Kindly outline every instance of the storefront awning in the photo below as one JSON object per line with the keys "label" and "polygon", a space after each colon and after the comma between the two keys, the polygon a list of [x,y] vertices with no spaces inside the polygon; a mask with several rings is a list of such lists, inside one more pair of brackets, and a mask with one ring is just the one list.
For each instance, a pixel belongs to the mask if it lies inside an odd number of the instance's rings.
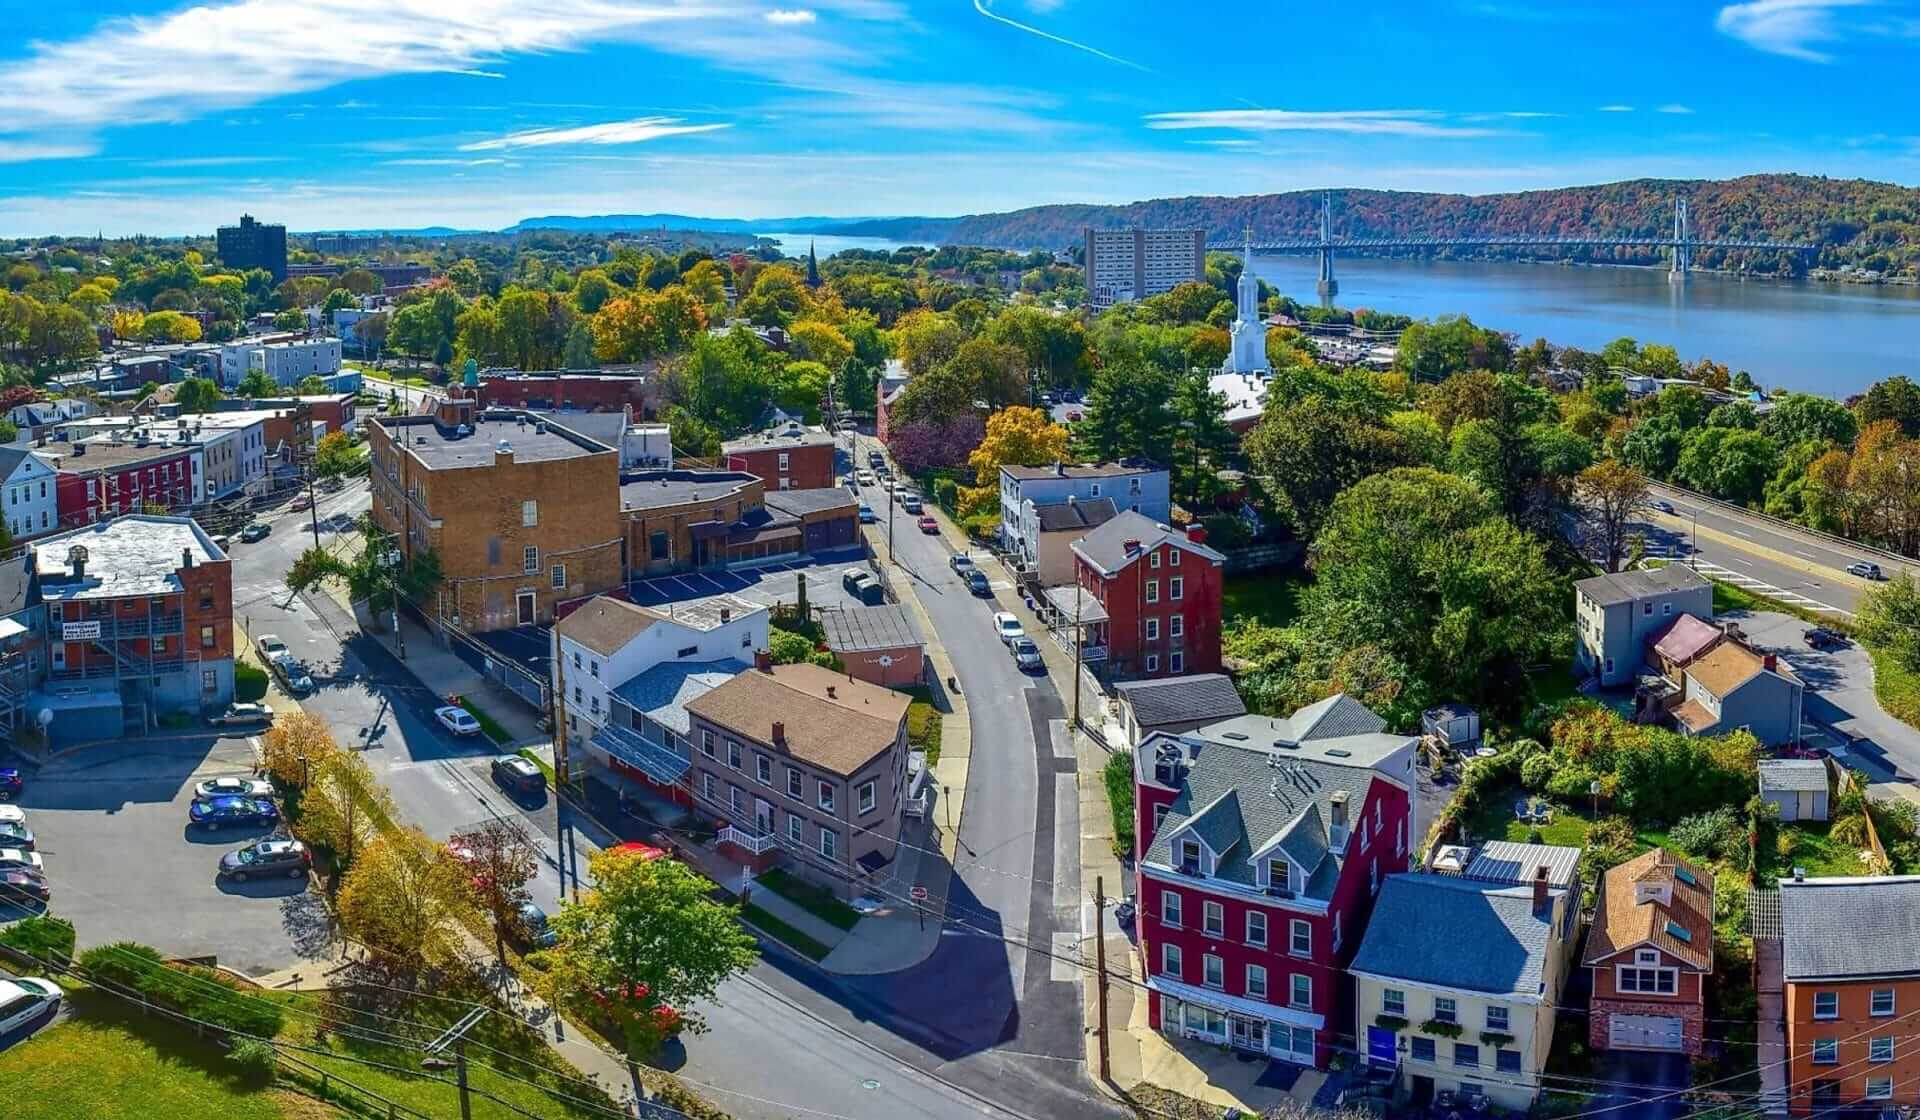
{"label": "storefront awning", "polygon": [[650,742],[632,731],[610,724],[595,732],[590,742],[612,757],[637,769],[659,783],[670,786],[678,783],[690,770],[690,763],[668,748]]}
{"label": "storefront awning", "polygon": [[1147,985],[1150,989],[1183,1001],[1254,1019],[1264,1020],[1317,1031],[1324,1028],[1325,1020],[1323,1016],[1293,1009],[1285,1006],[1252,1000],[1207,988],[1198,987],[1155,976],[1148,979]]}

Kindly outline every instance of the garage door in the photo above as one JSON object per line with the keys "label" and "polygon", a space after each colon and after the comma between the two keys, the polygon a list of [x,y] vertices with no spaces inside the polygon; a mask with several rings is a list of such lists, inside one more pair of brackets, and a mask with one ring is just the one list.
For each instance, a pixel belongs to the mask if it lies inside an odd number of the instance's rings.
{"label": "garage door", "polygon": [[1683,1021],[1677,1017],[1630,1015],[1613,1015],[1610,1020],[1610,1046],[1616,1048],[1660,1050],[1681,1050],[1683,1045]]}

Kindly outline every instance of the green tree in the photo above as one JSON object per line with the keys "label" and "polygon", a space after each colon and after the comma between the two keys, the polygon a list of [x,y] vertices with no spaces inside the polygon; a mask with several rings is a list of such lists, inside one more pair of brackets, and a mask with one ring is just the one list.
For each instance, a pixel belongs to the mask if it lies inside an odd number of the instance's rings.
{"label": "green tree", "polygon": [[357,299],[353,293],[341,287],[336,287],[329,292],[321,305],[321,313],[330,320],[333,312],[337,310],[354,308],[358,306]]}
{"label": "green tree", "polygon": [[603,993],[624,1035],[629,1053],[640,1058],[651,1054],[663,1039],[663,1008],[675,1008],[683,1029],[697,1034],[706,1028],[697,1008],[712,1001],[720,984],[750,968],[758,959],[756,941],[739,925],[734,907],[712,901],[710,884],[678,859],[647,860],[613,850],[593,856],[589,865],[593,886],[576,901],[564,901],[551,923],[559,942],[549,953],[550,997],[564,1007],[582,1010],[597,1006]]}
{"label": "green tree", "polygon": [[1858,623],[1866,639],[1911,672],[1920,672],[1920,582],[1911,571],[1902,571],[1893,578],[1869,590],[1860,602]]}
{"label": "green tree", "polygon": [[518,824],[496,817],[451,836],[448,848],[465,853],[465,868],[471,872],[470,886],[482,912],[489,916],[495,935],[497,960],[506,968],[506,939],[520,927],[520,905],[530,899],[528,885],[539,872],[539,852],[530,838]]}
{"label": "green tree", "polygon": [[281,388],[276,381],[262,370],[250,370],[235,387],[235,392],[238,397],[245,399],[253,399],[275,397],[281,392]]}
{"label": "green tree", "polygon": [[1838,402],[1826,398],[1803,393],[1791,393],[1774,401],[1774,406],[1762,422],[1760,430],[1779,446],[1788,446],[1808,440],[1823,440],[1839,446],[1852,446],[1859,431],[1859,423],[1854,414]]}
{"label": "green tree", "polygon": [[1503,371],[1511,359],[1511,346],[1499,332],[1475,326],[1466,316],[1443,316],[1432,321],[1416,321],[1403,332],[1397,350],[1395,369],[1418,381],[1438,382],[1451,375],[1472,370]]}
{"label": "green tree", "polygon": [[352,268],[341,273],[335,280],[336,288],[357,296],[371,295],[382,291],[385,286],[378,276],[364,268]]}
{"label": "green tree", "polygon": [[1911,379],[1903,375],[1888,378],[1874,384],[1859,402],[1856,409],[1860,426],[1887,420],[1895,421],[1907,438],[1920,438],[1920,387]]}
{"label": "green tree", "polygon": [[322,436],[315,446],[313,458],[313,472],[317,478],[338,477],[356,472],[366,462],[363,454],[346,432],[334,431]]}
{"label": "green tree", "polygon": [[1215,496],[1221,489],[1216,472],[1229,466],[1239,441],[1226,422],[1227,401],[1225,395],[1211,391],[1207,373],[1180,374],[1175,380],[1173,395],[1169,407],[1174,420],[1173,442],[1168,452],[1174,494],[1190,508],[1198,509],[1200,503]]}
{"label": "green tree", "polygon": [[588,321],[580,320],[573,323],[569,330],[563,350],[562,363],[564,368],[572,370],[599,368],[595,350],[595,341]]}
{"label": "green tree", "polygon": [[1242,442],[1251,468],[1273,498],[1276,508],[1302,539],[1313,540],[1337,496],[1365,478],[1415,462],[1413,452],[1398,431],[1382,425],[1365,406],[1350,400],[1331,399],[1316,393],[1294,401],[1271,395],[1261,422]]}
{"label": "green tree", "polygon": [[676,456],[709,459],[716,458],[721,454],[722,440],[719,432],[680,406],[670,405],[662,412],[662,418],[669,428],[671,445]]}
{"label": "green tree", "polygon": [[325,395],[328,391],[325,379],[317,375],[311,375],[300,380],[293,388],[293,394],[303,396],[312,396]]}
{"label": "green tree", "polygon": [[1619,458],[1650,476],[1664,479],[1671,475],[1681,453],[1684,432],[1673,418],[1665,415],[1650,416],[1632,427],[1626,434],[1619,448]]}
{"label": "green tree", "polygon": [[214,381],[204,378],[189,378],[179,383],[173,398],[182,413],[199,413],[211,411],[217,401],[221,399],[221,392]]}
{"label": "green tree", "polygon": [[1603,544],[1605,571],[1618,572],[1626,552],[1626,540],[1629,527],[1646,508],[1651,497],[1646,476],[1633,467],[1612,458],[1582,470],[1576,479],[1576,491],[1584,503],[1586,513],[1598,530]]}
{"label": "green tree", "polygon": [[1778,469],[1779,451],[1775,443],[1760,432],[1708,427],[1689,433],[1674,469],[1673,478],[1680,483],[1721,499],[1742,504],[1758,503],[1767,485]]}
{"label": "green tree", "polygon": [[463,955],[465,927],[463,919],[473,912],[469,872],[447,852],[416,829],[404,829],[376,836],[349,867],[338,894],[336,912],[343,933],[378,952],[387,966],[415,972],[452,963]]}
{"label": "green tree", "polygon": [[575,307],[582,313],[589,316],[595,313],[616,293],[617,289],[604,270],[595,268],[583,270],[577,277],[571,293]]}
{"label": "green tree", "polygon": [[1080,454],[1097,461],[1112,461],[1133,458],[1163,460],[1172,444],[1175,418],[1168,406],[1174,393],[1174,376],[1166,369],[1156,365],[1117,364],[1104,367],[1096,374],[1086,399],[1082,422],[1076,423],[1073,433]]}

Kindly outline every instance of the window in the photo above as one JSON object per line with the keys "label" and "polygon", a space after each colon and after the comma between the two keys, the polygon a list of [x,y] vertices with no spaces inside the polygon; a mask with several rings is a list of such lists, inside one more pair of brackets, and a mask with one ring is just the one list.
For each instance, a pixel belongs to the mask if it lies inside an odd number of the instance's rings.
{"label": "window", "polygon": [[1224,907],[1220,902],[1206,901],[1203,905],[1203,931],[1210,936],[1218,937],[1224,935]]}
{"label": "window", "polygon": [[1653,603],[1649,602],[1643,604],[1643,615],[1647,616],[1651,616],[1653,612]]}
{"label": "window", "polygon": [[1521,1053],[1515,1049],[1500,1048],[1496,1052],[1496,1068],[1499,1073],[1516,1074],[1521,1071]]}
{"label": "window", "polygon": [[1249,964],[1246,970],[1246,979],[1245,994],[1250,998],[1260,999],[1264,1000],[1267,995],[1267,974],[1264,966]]}
{"label": "window", "polygon": [[1869,1061],[1876,1063],[1892,1062],[1894,1055],[1894,1038],[1889,1036],[1871,1038],[1869,1048]]}
{"label": "window", "polygon": [[1673,608],[1673,603],[1662,603],[1662,616],[1671,616]]}
{"label": "window", "polygon": [[1263,912],[1249,910],[1246,916],[1246,941],[1249,945],[1257,947],[1265,947],[1267,943],[1268,930],[1267,923],[1267,915]]}
{"label": "window", "polygon": [[1299,956],[1310,956],[1312,952],[1311,924],[1307,921],[1294,918],[1290,924],[1290,953]]}
{"label": "window", "polygon": [[1424,1036],[1415,1036],[1410,1039],[1410,1057],[1414,1060],[1428,1062],[1435,1062],[1435,1040]]}
{"label": "window", "polygon": [[741,748],[737,742],[729,740],[727,744],[729,766],[735,769],[740,769],[742,765]]}
{"label": "window", "polygon": [[1405,994],[1403,990],[1391,989],[1384,989],[1382,1003],[1382,1013],[1399,1017],[1405,1017]]}
{"label": "window", "polygon": [[213,648],[216,644],[214,627],[210,625],[203,625],[200,629],[200,642],[203,649]]}
{"label": "window", "polygon": [[1507,1007],[1491,1005],[1486,1008],[1486,1030],[1490,1032],[1504,1033],[1509,1030],[1509,1012]]}
{"label": "window", "polygon": [[[1618,971],[1618,987],[1620,991],[1656,994],[1673,994],[1676,990],[1676,971],[1671,969],[1620,967]],[[1816,994],[1816,1018],[1821,1017],[1818,1010],[1818,1002],[1821,994],[1831,995],[1832,993]]]}
{"label": "window", "polygon": [[523,500],[522,505],[522,527],[533,527],[538,525],[538,504],[536,500]]}
{"label": "window", "polygon": [[702,750],[707,756],[712,757],[716,754],[716,738],[711,730],[702,729],[701,736]]}
{"label": "window", "polygon": [[1224,968],[1222,958],[1215,954],[1203,954],[1203,983],[1206,987],[1220,989],[1224,988]]}
{"label": "window", "polygon": [[1182,897],[1177,893],[1170,890],[1162,891],[1162,925],[1178,929],[1182,923]]}
{"label": "window", "polygon": [[1475,1068],[1479,1067],[1478,1046],[1474,1044],[1455,1042],[1453,1048],[1454,1066],[1458,1067]]}
{"label": "window", "polygon": [[795,799],[803,799],[803,781],[800,771],[794,768],[789,768],[787,773],[788,779],[788,795]]}
{"label": "window", "polygon": [[1159,667],[1159,656],[1154,654],[1148,654],[1145,659],[1145,671],[1148,673],[1154,673],[1158,671]]}
{"label": "window", "polygon": [[1302,973],[1295,973],[1291,978],[1291,986],[1290,1003],[1294,1008],[1311,1009],[1313,1002],[1312,979],[1309,975]]}
{"label": "window", "polygon": [[729,784],[730,803],[732,811],[737,814],[744,812],[744,798],[741,788]]}
{"label": "window", "polygon": [[787,472],[790,468],[790,453],[784,452],[778,453],[778,470],[782,473]]}
{"label": "window", "polygon": [[1159,626],[1160,620],[1157,618],[1149,618],[1145,620],[1145,638],[1149,641],[1154,641],[1159,639]]}
{"label": "window", "polygon": [[804,826],[803,819],[799,814],[788,813],[788,829],[789,839],[796,844],[804,843]]}
{"label": "window", "polygon": [[1183,597],[1183,577],[1171,577],[1169,584],[1169,598],[1174,601],[1180,601]]}
{"label": "window", "polygon": [[1163,943],[1162,954],[1162,974],[1178,979],[1183,977],[1183,966],[1181,946],[1171,943]]}
{"label": "window", "polygon": [[756,754],[756,776],[758,781],[766,785],[772,785],[772,768],[770,759],[765,754]]}
{"label": "window", "polygon": [[1892,1099],[1892,1079],[1888,1077],[1869,1077],[1866,1083],[1866,1099],[1873,1100],[1879,1100]]}
{"label": "window", "polygon": [[577,669],[582,667],[582,659],[580,654],[577,650],[572,653],[571,658],[573,667]]}
{"label": "window", "polygon": [[1184,633],[1184,615],[1174,615],[1169,618],[1169,633],[1171,638],[1182,638]]}
{"label": "window", "polygon": [[651,531],[648,538],[648,548],[650,557],[657,560],[670,558],[670,541],[669,534],[664,531]]}
{"label": "window", "polygon": [[1165,804],[1154,806],[1154,828],[1157,830],[1162,824],[1170,806]]}
{"label": "window", "polygon": [[876,785],[875,781],[868,781],[859,786],[857,792],[859,808],[859,812],[863,814],[873,811],[877,806]]}
{"label": "window", "polygon": [[715,781],[714,776],[710,773],[702,773],[702,795],[704,799],[710,801],[714,800],[714,791]]}
{"label": "window", "polygon": [[1195,840],[1189,839],[1182,839],[1180,843],[1180,865],[1182,869],[1196,874],[1199,869],[1201,852],[1199,843]]}
{"label": "window", "polygon": [[582,687],[577,684],[574,687],[574,700],[576,704],[582,702],[583,696]]}
{"label": "window", "polygon": [[830,861],[836,860],[836,834],[830,830],[822,828],[819,834],[819,852],[822,857]]}
{"label": "window", "polygon": [[597,679],[599,676],[599,664],[597,660],[590,661],[590,675]]}
{"label": "window", "polygon": [[836,802],[834,787],[830,783],[822,781],[818,784],[817,799],[816,804],[819,809],[831,814],[836,812],[835,806]]}
{"label": "window", "polygon": [[1837,1049],[1838,1041],[1834,1039],[1822,1039],[1813,1041],[1812,1052],[1812,1063],[1817,1064],[1837,1064]]}
{"label": "window", "polygon": [[1182,651],[1176,650],[1170,654],[1169,665],[1169,672],[1173,674],[1182,674],[1184,666],[1184,655]]}
{"label": "window", "polygon": [[567,587],[567,573],[565,564],[554,564],[550,570],[550,578],[552,589],[563,590]]}
{"label": "window", "polygon": [[1437,1021],[1450,1023],[1457,1022],[1457,1005],[1454,999],[1446,997],[1434,997],[1434,1005],[1433,1018]]}
{"label": "window", "polygon": [[600,696],[597,694],[590,698],[590,708],[593,715],[597,716],[600,711]]}
{"label": "window", "polygon": [[1891,989],[1872,990],[1870,1009],[1872,1016],[1892,1016],[1895,1011],[1895,992]]}
{"label": "window", "polygon": [[523,574],[536,574],[540,566],[537,546],[525,546],[523,550]]}
{"label": "window", "polygon": [[203,692],[212,692],[217,690],[218,685],[216,673],[210,669],[202,672],[202,682]]}
{"label": "window", "polygon": [[1146,581],[1145,590],[1145,602],[1150,604],[1159,602],[1159,581],[1150,579]]}
{"label": "window", "polygon": [[1157,550],[1150,554],[1150,568],[1157,569],[1161,567],[1161,553]]}

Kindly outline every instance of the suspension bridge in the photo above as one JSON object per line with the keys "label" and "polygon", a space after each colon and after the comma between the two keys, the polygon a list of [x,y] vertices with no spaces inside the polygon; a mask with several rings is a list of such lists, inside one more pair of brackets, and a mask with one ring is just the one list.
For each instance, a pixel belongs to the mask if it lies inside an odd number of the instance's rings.
{"label": "suspension bridge", "polygon": [[[1244,248],[1264,253],[1313,252],[1319,256],[1318,292],[1322,298],[1331,298],[1339,291],[1334,269],[1335,251],[1420,250],[1467,247],[1567,248],[1572,247],[1665,247],[1671,252],[1670,280],[1683,283],[1692,266],[1694,252],[1703,249],[1751,250],[1812,254],[1817,245],[1764,240],[1726,239],[1698,239],[1692,233],[1686,198],[1676,198],[1672,231],[1670,235],[1580,236],[1526,234],[1444,237],[1332,237],[1330,193],[1323,193],[1318,236],[1254,242],[1250,230]],[[1242,249],[1242,245],[1216,244],[1207,248],[1228,251]]]}

